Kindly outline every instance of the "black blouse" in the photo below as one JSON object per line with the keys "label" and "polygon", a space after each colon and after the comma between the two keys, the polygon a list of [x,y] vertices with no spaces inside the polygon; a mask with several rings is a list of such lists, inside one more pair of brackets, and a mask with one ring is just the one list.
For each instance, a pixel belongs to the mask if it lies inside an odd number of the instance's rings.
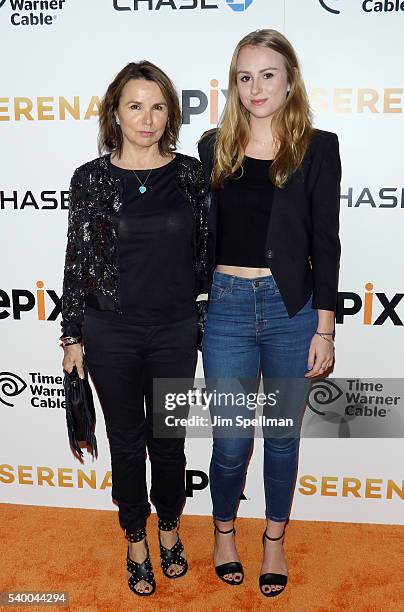
{"label": "black blouse", "polygon": [[[120,179],[123,186],[123,203],[119,218],[118,241],[120,284],[119,291],[122,310],[122,315],[107,311],[95,312],[93,308],[86,311],[97,316],[123,320],[134,324],[157,325],[176,321],[192,316],[196,313],[195,298],[195,276],[193,264],[193,213],[180,190],[176,179],[177,173],[177,157],[163,167],[151,170],[136,170],[136,174],[131,170],[122,169],[111,164],[111,175]],[[143,194],[138,190],[143,182],[147,190]]]}
{"label": "black blouse", "polygon": [[261,160],[245,156],[242,168],[235,178],[227,180],[223,187],[218,193],[218,229],[216,251],[216,264],[258,268],[263,267],[268,268],[268,263],[264,258],[266,238],[271,211],[274,187],[269,175],[272,160]]}

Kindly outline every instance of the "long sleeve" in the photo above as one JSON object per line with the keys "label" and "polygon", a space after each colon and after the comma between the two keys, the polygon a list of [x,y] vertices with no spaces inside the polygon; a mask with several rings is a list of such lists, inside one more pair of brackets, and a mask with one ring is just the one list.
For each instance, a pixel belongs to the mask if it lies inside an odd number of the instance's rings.
{"label": "long sleeve", "polygon": [[313,277],[313,295],[312,308],[336,311],[340,254],[339,225],[340,195],[341,167],[338,138],[335,134],[331,134],[331,138],[324,142],[323,149],[318,152],[321,156],[317,176],[312,190],[311,199],[312,241],[310,255]]}
{"label": "long sleeve", "polygon": [[80,178],[80,172],[76,170],[70,183],[67,243],[64,271],[62,306],[62,336],[72,336],[82,338],[81,330],[84,314],[84,275],[86,256],[86,235],[88,235],[88,224],[85,219],[85,202],[82,185]]}
{"label": "long sleeve", "polygon": [[197,290],[198,294],[207,292],[207,254],[208,232],[208,193],[202,165],[198,163],[198,165],[195,176],[195,185],[197,206],[196,227],[196,266],[198,277],[198,285]]}

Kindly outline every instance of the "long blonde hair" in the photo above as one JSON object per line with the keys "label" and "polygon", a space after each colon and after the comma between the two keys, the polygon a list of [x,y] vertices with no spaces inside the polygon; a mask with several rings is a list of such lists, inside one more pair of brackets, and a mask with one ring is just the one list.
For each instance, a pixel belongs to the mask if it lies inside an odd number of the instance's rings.
{"label": "long blonde hair", "polygon": [[212,188],[218,188],[226,178],[232,177],[241,166],[250,137],[249,113],[241,103],[237,87],[237,61],[240,50],[245,46],[264,46],[281,54],[284,59],[290,91],[284,103],[272,116],[271,128],[277,151],[270,170],[270,175],[276,187],[282,187],[293,172],[299,168],[308,147],[313,132],[309,103],[296,54],[291,44],[280,32],[269,28],[252,32],[243,38],[235,48],[229,70],[228,96],[220,123],[215,146],[215,160],[212,178]]}

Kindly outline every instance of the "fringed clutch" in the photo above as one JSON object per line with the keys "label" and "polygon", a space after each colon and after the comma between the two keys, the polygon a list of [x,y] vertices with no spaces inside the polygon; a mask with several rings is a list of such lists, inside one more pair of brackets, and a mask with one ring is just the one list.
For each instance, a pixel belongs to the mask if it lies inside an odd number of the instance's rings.
{"label": "fringed clutch", "polygon": [[81,379],[78,375],[76,365],[70,374],[65,371],[64,381],[66,412],[66,419],[69,441],[72,448],[82,459],[83,453],[79,445],[80,442],[85,442],[89,448],[92,456],[97,458],[98,454],[97,443],[95,433],[95,411],[91,387],[88,381],[88,372],[84,365],[85,378]]}

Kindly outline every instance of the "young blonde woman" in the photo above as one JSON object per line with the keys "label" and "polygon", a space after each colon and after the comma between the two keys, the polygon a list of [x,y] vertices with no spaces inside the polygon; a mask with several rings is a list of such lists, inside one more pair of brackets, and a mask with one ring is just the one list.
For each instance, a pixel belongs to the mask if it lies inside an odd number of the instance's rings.
{"label": "young blonde woman", "polygon": [[[237,45],[231,61],[227,102],[219,128],[205,133],[199,144],[200,157],[211,188],[209,261],[208,272],[211,281],[209,306],[203,345],[204,372],[207,380],[236,379],[250,382],[251,390],[261,375],[265,381],[269,379],[301,381],[305,383],[291,401],[287,394],[282,408],[300,422],[307,386],[312,378],[325,373],[332,367],[334,358],[334,327],[340,252],[339,232],[340,161],[337,135],[312,128],[308,101],[296,54],[289,41],[276,30],[262,30],[250,33]],[[298,465],[299,432],[282,436],[268,436],[264,433],[264,482],[267,526],[263,536],[264,551],[258,586],[264,596],[278,596],[287,586],[287,566],[283,546],[285,526],[290,514]],[[234,522],[253,443],[252,436],[241,437],[235,427],[224,436],[215,427],[210,472],[210,481],[215,527],[214,562],[218,576],[229,584],[238,586],[243,580],[243,567],[236,551]],[[216,415],[222,409],[216,405]]]}

